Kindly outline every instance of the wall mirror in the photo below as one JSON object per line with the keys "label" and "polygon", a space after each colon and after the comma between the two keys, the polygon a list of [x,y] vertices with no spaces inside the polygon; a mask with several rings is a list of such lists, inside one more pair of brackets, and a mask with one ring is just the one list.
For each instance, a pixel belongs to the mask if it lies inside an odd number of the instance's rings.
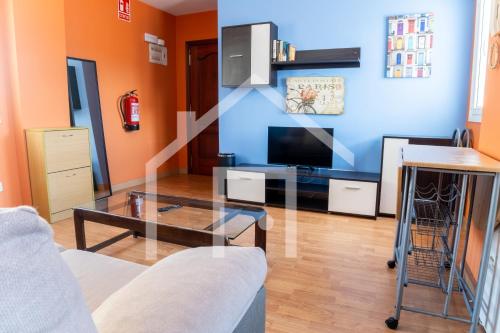
{"label": "wall mirror", "polygon": [[107,158],[102,119],[97,74],[96,61],[72,58],[68,58],[67,63],[68,85],[70,112],[71,126],[76,127],[84,127],[89,129],[95,197],[97,199],[107,197],[112,194]]}

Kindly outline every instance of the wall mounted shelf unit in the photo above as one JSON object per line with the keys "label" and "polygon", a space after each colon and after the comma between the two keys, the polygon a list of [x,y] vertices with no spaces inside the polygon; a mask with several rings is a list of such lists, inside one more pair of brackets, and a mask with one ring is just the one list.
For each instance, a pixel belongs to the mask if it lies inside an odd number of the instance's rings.
{"label": "wall mounted shelf unit", "polygon": [[338,49],[326,49],[310,50],[296,51],[296,61],[278,62],[272,62],[272,66],[279,70],[308,69],[331,68],[360,68],[361,48],[340,48]]}
{"label": "wall mounted shelf unit", "polygon": [[261,86],[277,86],[277,70],[315,69],[338,68],[360,68],[361,48],[353,48],[321,49],[296,51],[296,61],[272,62],[273,40],[278,39],[278,27],[272,22],[259,23],[222,27],[221,31],[222,39],[222,87],[237,87],[241,85],[254,87]]}

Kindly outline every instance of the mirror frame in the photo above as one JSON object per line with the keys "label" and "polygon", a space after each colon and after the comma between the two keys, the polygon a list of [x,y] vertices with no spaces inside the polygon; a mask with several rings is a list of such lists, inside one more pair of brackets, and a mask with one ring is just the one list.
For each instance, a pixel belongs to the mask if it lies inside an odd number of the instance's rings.
{"label": "mirror frame", "polygon": [[[96,86],[98,97],[99,95],[98,104],[99,111],[98,115],[101,126],[101,128],[103,135],[103,141],[102,143],[104,147],[104,152],[106,171],[107,177],[109,181],[109,194],[101,198],[95,199],[98,200],[103,199],[109,197],[113,195],[112,185],[109,170],[108,158],[107,153],[106,142],[104,132],[104,128],[102,116],[101,98],[100,95],[99,82],[97,70],[97,64],[95,60],[92,60],[74,57],[66,57],[66,69],[68,66],[68,60],[73,60],[90,63],[94,63],[94,67],[96,82]],[[70,86],[68,80],[68,101],[69,105],[70,121],[71,127],[75,127],[74,119],[72,111],[71,100],[71,95]]]}

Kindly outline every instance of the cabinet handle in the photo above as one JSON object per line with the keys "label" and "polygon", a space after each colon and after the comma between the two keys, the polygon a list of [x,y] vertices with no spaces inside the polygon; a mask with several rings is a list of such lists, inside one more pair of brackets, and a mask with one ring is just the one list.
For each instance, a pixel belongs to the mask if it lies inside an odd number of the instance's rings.
{"label": "cabinet handle", "polygon": [[73,137],[73,134],[62,134],[62,137],[65,138],[69,137]]}
{"label": "cabinet handle", "polygon": [[361,190],[361,187],[357,186],[345,186],[345,189],[352,190]]}
{"label": "cabinet handle", "polygon": [[66,178],[70,178],[77,175],[78,174],[74,173],[71,175],[66,175]]}
{"label": "cabinet handle", "polygon": [[234,55],[229,55],[229,58],[236,58],[243,57],[243,55],[241,54],[232,54]]}
{"label": "cabinet handle", "polygon": [[249,181],[255,180],[254,179],[246,177],[241,177],[238,179],[242,180]]}

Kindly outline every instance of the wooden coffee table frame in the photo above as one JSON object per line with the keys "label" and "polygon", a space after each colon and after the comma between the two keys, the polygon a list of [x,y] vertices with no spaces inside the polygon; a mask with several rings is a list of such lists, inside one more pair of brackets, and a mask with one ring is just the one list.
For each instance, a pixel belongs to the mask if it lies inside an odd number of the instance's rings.
{"label": "wooden coffee table frame", "polygon": [[[215,229],[222,224],[228,221],[239,212],[230,213],[221,219],[210,225],[203,230],[192,229],[178,226],[156,223],[147,221],[137,218],[124,216],[88,208],[74,208],[74,223],[77,249],[92,252],[96,252],[125,238],[132,236],[135,238],[148,236],[146,230],[150,230],[156,228],[156,240],[180,245],[190,247],[219,245],[230,246],[230,238],[225,235],[214,234],[210,231]],[[160,199],[165,199],[172,204],[178,204],[185,207],[190,207],[211,210],[225,208],[248,212],[252,212],[255,219],[255,246],[260,248],[266,251],[266,244],[267,240],[266,229],[266,221],[267,213],[262,208],[247,206],[207,201],[163,195],[156,195]],[[127,231],[95,245],[90,247],[86,246],[85,223],[86,221],[119,228],[127,229]],[[142,192],[133,192],[145,195],[153,195]]]}

